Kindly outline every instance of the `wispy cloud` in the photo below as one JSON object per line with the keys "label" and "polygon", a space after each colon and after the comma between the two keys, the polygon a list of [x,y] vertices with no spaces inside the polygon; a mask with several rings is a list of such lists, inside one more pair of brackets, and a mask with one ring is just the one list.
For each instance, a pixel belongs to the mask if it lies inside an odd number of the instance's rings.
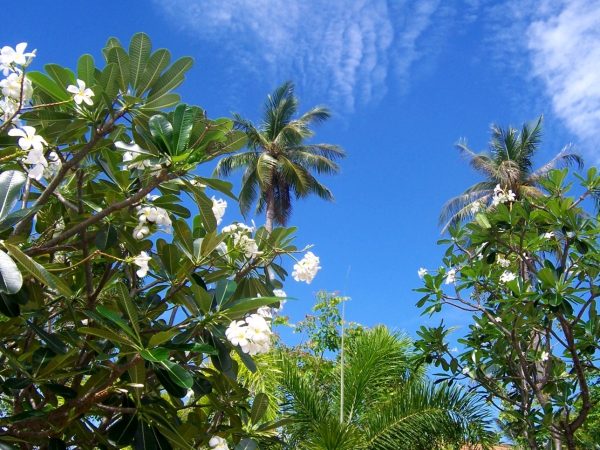
{"label": "wispy cloud", "polygon": [[530,103],[533,109],[543,110],[542,101],[549,102],[555,115],[578,140],[585,152],[597,159],[600,155],[600,36],[600,2],[596,0],[508,0],[488,6],[483,5],[487,10],[488,21],[492,24],[492,32],[486,40],[492,56],[508,75],[506,83],[514,84],[514,77],[521,78],[520,88],[513,94],[519,97],[520,104]]}
{"label": "wispy cloud", "polygon": [[350,2],[333,2],[325,0],[305,0],[300,3],[281,0],[172,0],[168,2],[155,2],[184,28],[202,39],[222,42],[241,56],[237,61],[246,71],[279,82],[293,74],[298,83],[310,90],[329,94],[329,101],[350,112],[359,104],[364,104],[385,95],[387,82],[391,74],[401,80],[406,79],[412,64],[424,55],[417,41],[426,32],[441,0],[357,0]]}
{"label": "wispy cloud", "polygon": [[569,0],[542,3],[542,17],[532,22],[527,31],[528,47],[531,52],[534,75],[542,79],[552,100],[553,108],[557,115],[564,120],[570,130],[585,141],[594,144],[600,144],[600,3],[596,0]]}

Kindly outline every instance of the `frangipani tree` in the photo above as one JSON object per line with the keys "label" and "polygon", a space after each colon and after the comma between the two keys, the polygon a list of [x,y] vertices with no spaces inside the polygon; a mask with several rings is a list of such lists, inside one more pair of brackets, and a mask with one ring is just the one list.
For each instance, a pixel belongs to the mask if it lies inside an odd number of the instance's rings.
{"label": "frangipani tree", "polygon": [[[183,104],[175,90],[183,81],[194,60],[186,56],[171,63],[171,53],[164,49],[152,51],[150,39],[142,32],[132,37],[128,50],[112,37],[102,51],[105,60],[100,68],[89,54],[79,58],[75,72],[52,63],[45,66],[45,73],[28,71],[34,54],[25,52],[26,44],[1,49],[2,86],[0,137],[0,374],[1,398],[11,414],[0,419],[0,446],[27,448],[119,448],[131,445],[135,448],[256,448],[257,442],[276,442],[276,424],[260,423],[265,399],[250,401],[248,392],[236,380],[238,364],[230,355],[234,351],[249,370],[256,370],[251,355],[269,350],[269,322],[253,312],[263,306],[280,304],[274,293],[288,274],[275,261],[297,249],[291,243],[295,228],[276,228],[270,233],[235,223],[218,232],[225,205],[213,195],[235,198],[228,182],[193,175],[198,166],[243,147],[247,137],[228,119],[209,120],[199,107]],[[245,344],[235,339],[231,329],[243,334]]]}
{"label": "frangipani tree", "polygon": [[598,191],[600,180],[596,168],[590,168],[585,177],[578,175],[583,193],[574,197],[566,196],[572,185],[565,182],[567,170],[553,171],[539,182],[549,195],[511,201],[505,191],[496,196],[501,199],[496,209],[477,212],[474,223],[450,228],[450,238],[438,242],[448,246],[441,269],[431,272],[421,269],[424,285],[416,290],[425,294],[417,305],[430,315],[449,307],[468,315],[472,321],[468,331],[459,341],[465,351],[455,356],[449,349],[448,336],[452,329],[442,324],[438,327],[421,327],[419,346],[424,352],[426,362],[432,362],[451,375],[442,375],[453,380],[466,380],[504,413],[505,422],[511,426],[514,435],[524,438],[531,449],[540,449],[539,436],[545,436],[570,449],[576,449],[576,432],[585,422],[598,400],[590,394],[590,383],[600,364],[600,325],[597,302],[600,253],[598,218],[583,210],[584,200]]}

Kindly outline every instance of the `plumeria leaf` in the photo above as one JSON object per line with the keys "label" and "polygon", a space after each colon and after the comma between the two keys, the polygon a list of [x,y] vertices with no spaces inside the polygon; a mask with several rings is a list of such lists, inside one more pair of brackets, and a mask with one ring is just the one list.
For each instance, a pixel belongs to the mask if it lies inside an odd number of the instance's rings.
{"label": "plumeria leaf", "polygon": [[[0,312],[7,317],[12,318],[17,318],[20,314],[20,307],[18,302],[14,299],[12,295],[9,295],[2,292],[0,295]],[[0,284],[1,282],[1,271],[0,274]]]}
{"label": "plumeria leaf", "polygon": [[234,449],[235,450],[255,450],[259,448],[257,442],[252,439],[248,438],[244,438],[238,443]]}
{"label": "plumeria leaf", "polygon": [[128,91],[130,72],[130,59],[128,54],[122,47],[118,46],[119,47],[114,47],[108,50],[107,55],[107,62],[116,64],[118,68],[118,78],[117,80],[120,90],[124,93]]}
{"label": "plumeria leaf", "polygon": [[163,348],[154,348],[156,349],[148,350],[145,349],[140,351],[141,356],[148,361],[155,362],[163,362],[168,359],[170,355],[170,350]]}
{"label": "plumeria leaf", "polygon": [[164,368],[159,367],[158,364],[154,364],[154,372],[158,380],[168,393],[173,396],[178,398],[182,398],[186,396],[187,392],[187,387],[182,387],[175,383],[171,378],[168,371]]}
{"label": "plumeria leaf", "polygon": [[109,63],[104,69],[101,76],[100,80],[100,84],[104,89],[104,91],[108,97],[112,99],[116,97],[119,91],[118,78],[119,80],[119,69],[116,63]]}
{"label": "plumeria leaf", "polygon": [[152,46],[150,38],[144,33],[137,33],[131,39],[129,48],[130,64],[130,83],[133,89],[137,90],[140,81],[147,64],[151,51],[151,46]]}
{"label": "plumeria leaf", "polygon": [[47,383],[42,385],[56,395],[60,396],[67,400],[77,398],[77,391],[69,387],[63,385],[52,383]]}
{"label": "plumeria leaf", "polygon": [[139,421],[135,415],[131,414],[123,414],[121,419],[111,427],[107,435],[109,443],[116,446],[121,447],[129,445],[135,437],[137,430]]}
{"label": "plumeria leaf", "polygon": [[60,281],[52,276],[44,267],[22,252],[15,246],[4,242],[5,247],[16,260],[35,278],[42,283],[55,290],[66,297],[71,297],[71,290]]}
{"label": "plumeria leaf", "polygon": [[116,289],[122,304],[123,305],[132,326],[139,340],[140,336],[139,318],[136,306],[132,301],[128,289],[124,283],[120,282],[116,284]]}
{"label": "plumeria leaf", "polygon": [[74,74],[69,70],[64,68],[59,65],[55,64],[45,64],[44,68],[48,74],[56,83],[58,85],[65,89],[70,85],[74,85],[76,82]]}
{"label": "plumeria leaf", "polygon": [[134,342],[130,340],[126,337],[121,336],[112,331],[107,331],[109,330],[95,328],[85,327],[79,327],[78,331],[84,334],[88,334],[100,337],[118,343],[128,345],[134,345]]}
{"label": "plumeria leaf", "polygon": [[184,74],[193,67],[194,59],[190,57],[183,57],[176,60],[159,78],[154,84],[148,94],[148,101],[151,102],[161,97],[174,89],[182,83],[185,79]]}
{"label": "plumeria leaf", "polygon": [[[0,249],[0,290],[8,294],[15,294],[20,290],[23,283],[23,279],[21,273],[12,258]],[[17,308],[12,308],[11,311],[16,311],[16,316],[8,316],[11,317],[15,317],[19,315]],[[5,313],[10,309],[5,309],[2,313],[9,315]]]}
{"label": "plumeria leaf", "polygon": [[179,103],[181,99],[180,95],[175,93],[167,94],[160,97],[153,98],[153,99],[146,102],[140,109],[150,111],[170,108],[170,107],[174,106]]}
{"label": "plumeria leaf", "polygon": [[159,256],[166,270],[172,275],[176,275],[181,267],[180,262],[181,256],[181,252],[178,247],[174,244],[165,244],[159,251]]}
{"label": "plumeria leaf", "polygon": [[200,183],[204,184],[217,191],[237,201],[237,197],[230,191],[233,187],[232,183],[218,179],[201,177],[197,177],[197,179]]}
{"label": "plumeria leaf", "polygon": [[95,245],[99,250],[104,251],[110,248],[116,244],[118,237],[118,233],[115,227],[109,224],[107,224],[97,232],[95,239]]}
{"label": "plumeria leaf", "polygon": [[184,252],[188,258],[193,259],[194,250],[193,247],[193,239],[192,232],[189,226],[185,220],[181,219],[177,219],[172,224],[175,236],[177,240],[181,245],[180,247]]}
{"label": "plumeria leaf", "polygon": [[172,381],[179,386],[185,388],[190,389],[193,385],[194,382],[192,376],[184,368],[173,362],[167,360],[160,362],[168,373]]}
{"label": "plumeria leaf", "polygon": [[2,219],[8,215],[14,207],[17,204],[21,189],[24,185],[27,177],[21,171],[6,171],[0,174],[0,219]]}
{"label": "plumeria leaf", "polygon": [[85,82],[86,86],[90,87],[95,84],[94,76],[95,70],[95,65],[94,60],[92,56],[88,54],[84,54],[79,58],[77,68],[77,78]]}
{"label": "plumeria leaf", "polygon": [[134,332],[120,316],[116,313],[100,305],[95,308],[101,315],[113,322],[126,332],[128,334],[135,339],[138,338]]}
{"label": "plumeria leaf", "polygon": [[256,373],[257,369],[255,362],[249,354],[243,352],[241,348],[238,346],[233,346],[234,349],[238,355],[240,359],[251,373]]}
{"label": "plumeria leaf", "polygon": [[70,100],[71,96],[64,88],[58,85],[50,78],[46,75],[40,72],[33,71],[26,74],[27,78],[31,80],[38,87],[53,98],[53,100],[58,101],[65,101]]}
{"label": "plumeria leaf", "polygon": [[172,126],[164,116],[160,115],[154,115],[149,120],[150,132],[160,150],[164,153],[171,155],[172,153],[173,130]]}
{"label": "plumeria leaf", "polygon": [[208,198],[201,188],[197,187],[185,180],[183,180],[184,183],[189,189],[191,191],[198,206],[202,220],[205,230],[209,233],[216,229],[217,226],[216,219],[212,210],[213,204],[212,200]]}
{"label": "plumeria leaf", "polygon": [[194,122],[194,113],[192,108],[187,105],[182,103],[177,106],[173,115],[173,155],[176,156],[181,155],[188,148],[191,132]]}
{"label": "plumeria leaf", "polygon": [[169,64],[171,60],[171,55],[169,51],[165,49],[159,49],[153,53],[148,60],[146,66],[136,89],[136,95],[141,96],[152,87],[152,86],[160,76],[162,72]]}
{"label": "plumeria leaf", "polygon": [[59,355],[64,355],[68,352],[68,348],[61,339],[58,338],[55,333],[49,333],[44,330],[33,323],[29,321],[27,321],[28,324],[33,330],[48,346],[54,352]]}
{"label": "plumeria leaf", "polygon": [[227,303],[236,289],[237,285],[234,281],[224,279],[218,281],[216,286],[215,293],[215,300],[217,305],[217,309],[221,309],[223,305]]}
{"label": "plumeria leaf", "polygon": [[257,298],[247,298],[238,300],[232,303],[225,308],[222,309],[223,312],[232,314],[235,313],[245,313],[252,310],[265,306],[271,305],[282,300],[278,297],[259,297]]}

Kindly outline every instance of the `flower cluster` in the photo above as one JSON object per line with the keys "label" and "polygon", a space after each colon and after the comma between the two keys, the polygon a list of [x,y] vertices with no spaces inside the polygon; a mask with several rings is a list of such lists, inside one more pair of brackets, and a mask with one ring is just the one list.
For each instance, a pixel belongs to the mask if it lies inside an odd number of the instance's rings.
{"label": "flower cluster", "polygon": [[213,436],[209,441],[209,446],[210,446],[212,450],[229,450],[229,448],[226,440],[225,439],[218,436]]}
{"label": "flower cluster", "polygon": [[144,250],[139,255],[134,258],[134,264],[140,267],[136,272],[137,276],[141,278],[146,276],[149,269],[148,262],[152,259]]}
{"label": "flower cluster", "polygon": [[451,284],[455,282],[456,276],[456,269],[451,269],[447,271],[446,275],[446,279],[445,284]]}
{"label": "flower cluster", "polygon": [[321,268],[319,265],[319,257],[317,257],[311,252],[307,252],[303,259],[294,265],[294,270],[292,273],[292,277],[297,281],[304,281],[308,284],[310,284],[315,276],[317,272]]}
{"label": "flower cluster", "polygon": [[240,251],[249,259],[262,254],[263,252],[259,251],[256,241],[249,235],[254,229],[254,227],[249,227],[244,224],[238,223],[234,223],[234,224],[224,227],[222,232],[232,234],[234,247]]}
{"label": "flower cluster", "polygon": [[418,271],[418,274],[419,278],[423,278],[428,272],[428,270],[424,268],[420,268]]}
{"label": "flower cluster", "polygon": [[506,259],[499,255],[498,254],[497,260],[497,264],[502,267],[505,268],[509,267],[511,263],[510,260]]}
{"label": "flower cluster", "polygon": [[26,43],[19,43],[15,49],[5,45],[0,51],[0,70],[6,78],[0,81],[0,86],[3,98],[0,99],[0,118],[4,123],[12,119],[12,123],[18,126],[20,123],[18,113],[21,106],[25,103],[30,103],[33,92],[31,81],[24,77],[23,69],[30,63],[31,59],[35,56],[35,52],[25,53]]}
{"label": "flower cluster", "polygon": [[[44,138],[36,134],[36,128],[29,126],[23,126],[21,129],[15,128],[9,130],[7,135],[19,137],[18,143],[21,149],[29,151],[25,159],[24,157],[23,163],[33,165],[28,171],[28,177],[40,180],[48,167],[48,162],[45,156],[44,147],[48,145]],[[52,152],[50,156],[53,163],[53,169],[59,170],[60,160],[55,152]]]}
{"label": "flower cluster", "polygon": [[516,196],[511,189],[507,191],[501,188],[499,183],[494,189],[494,194],[492,202],[492,206],[497,206],[499,203],[512,202],[516,201]]}
{"label": "flower cluster", "polygon": [[218,225],[222,222],[222,218],[225,213],[226,208],[227,206],[227,202],[221,199],[216,200],[214,196],[212,198],[213,207],[212,205],[212,210],[215,217]]}
{"label": "flower cluster", "polygon": [[[172,223],[167,211],[163,208],[151,206],[138,206],[137,209],[139,224],[134,228],[133,235],[138,240],[143,239],[146,235],[150,234],[150,227],[152,226],[161,227],[160,230],[170,234]],[[148,195],[147,200],[153,201],[160,197],[157,196],[152,196]]]}
{"label": "flower cluster", "polygon": [[235,346],[239,345],[244,353],[247,353],[253,356],[260,353],[267,353],[270,349],[270,338],[272,334],[270,327],[265,318],[258,314],[252,314],[244,320],[232,321],[225,333],[228,340]]}
{"label": "flower cluster", "polygon": [[512,272],[507,270],[500,276],[499,282],[503,284],[507,283],[515,279],[516,279],[516,275]]}

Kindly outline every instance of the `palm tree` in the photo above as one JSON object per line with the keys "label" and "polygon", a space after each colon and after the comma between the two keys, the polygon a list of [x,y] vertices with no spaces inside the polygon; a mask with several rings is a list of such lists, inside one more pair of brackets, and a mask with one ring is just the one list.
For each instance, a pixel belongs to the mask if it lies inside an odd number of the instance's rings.
{"label": "palm tree", "polygon": [[320,124],[331,117],[330,111],[325,106],[317,106],[295,120],[299,102],[294,93],[294,83],[286,82],[269,95],[263,107],[263,116],[261,125],[257,128],[249,121],[234,113],[237,128],[245,132],[248,138],[246,151],[227,156],[220,160],[214,172],[214,176],[227,176],[238,170],[243,170],[242,187],[239,197],[239,203],[242,214],[246,216],[254,203],[258,200],[256,210],[259,214],[266,210],[266,230],[271,233],[274,224],[286,225],[292,211],[292,197],[299,199],[315,193],[324,200],[334,201],[334,197],[328,189],[317,181],[311,172],[318,174],[337,174],[341,170],[334,160],[346,157],[345,153],[340,147],[332,145],[305,143],[314,133],[309,126]]}
{"label": "palm tree", "polygon": [[495,124],[491,125],[492,131],[491,139],[489,146],[491,151],[477,154],[468,148],[465,141],[461,141],[456,144],[462,157],[466,159],[471,167],[487,179],[470,187],[461,195],[453,198],[444,205],[440,216],[439,223],[444,225],[443,234],[449,226],[472,218],[479,209],[491,206],[495,187],[499,185],[505,191],[512,190],[517,200],[529,197],[540,197],[544,195],[539,186],[539,182],[551,169],[577,164],[580,170],[584,164],[581,156],[575,153],[569,153],[570,146],[566,147],[549,162],[537,170],[533,172],[533,157],[538,150],[541,141],[543,116],[534,124],[524,124],[520,133],[510,125],[507,130]]}
{"label": "palm tree", "polygon": [[[423,371],[415,370],[410,362],[412,343],[406,335],[390,332],[385,326],[378,326],[348,340],[345,363],[344,390],[340,390],[340,371],[339,362],[332,374],[318,376],[318,380],[312,379],[314,375],[302,370],[293,358],[282,358],[282,384],[288,400],[287,406],[293,422],[287,429],[290,448],[321,450],[340,450],[345,449],[368,450],[437,449],[474,445],[487,449],[493,441],[492,416],[478,401],[476,397],[459,386],[435,385],[425,379]],[[340,420],[340,393],[344,395],[343,420]]]}

